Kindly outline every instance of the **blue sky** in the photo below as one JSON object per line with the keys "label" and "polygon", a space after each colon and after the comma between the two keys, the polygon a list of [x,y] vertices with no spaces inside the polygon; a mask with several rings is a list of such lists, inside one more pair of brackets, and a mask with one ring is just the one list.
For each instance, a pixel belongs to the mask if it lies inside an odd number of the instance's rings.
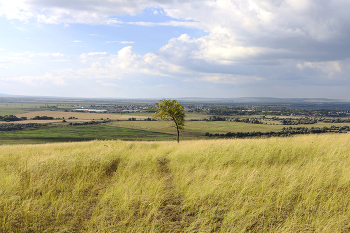
{"label": "blue sky", "polygon": [[92,97],[133,98],[168,98],[191,97],[223,98],[242,97],[296,97],[350,99],[348,92],[350,84],[349,74],[350,68],[350,17],[348,13],[350,2],[343,0],[209,0],[102,0],[98,1],[76,0],[0,0],[0,93],[6,94],[42,96]]}

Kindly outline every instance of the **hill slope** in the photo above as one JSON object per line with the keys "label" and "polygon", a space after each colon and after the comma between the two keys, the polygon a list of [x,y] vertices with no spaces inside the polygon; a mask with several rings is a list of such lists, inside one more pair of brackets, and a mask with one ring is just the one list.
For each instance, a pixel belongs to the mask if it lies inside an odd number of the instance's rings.
{"label": "hill slope", "polygon": [[277,232],[296,232],[301,231],[336,232],[349,231],[350,227],[350,146],[350,134],[334,134],[330,135],[315,135],[285,138],[203,141],[184,141],[179,144],[170,142],[146,142],[94,141],[90,142],[34,145],[0,146],[0,232],[211,232]]}

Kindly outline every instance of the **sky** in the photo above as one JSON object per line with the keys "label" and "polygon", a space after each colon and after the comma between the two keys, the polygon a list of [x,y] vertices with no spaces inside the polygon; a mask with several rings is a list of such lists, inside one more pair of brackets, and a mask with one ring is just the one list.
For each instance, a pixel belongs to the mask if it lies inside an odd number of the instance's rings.
{"label": "sky", "polygon": [[219,98],[252,97],[312,98],[326,98],[350,100],[350,79],[348,75],[350,70],[350,1],[344,0],[97,0],[0,0],[0,93],[16,95],[106,98],[169,98],[192,97]]}

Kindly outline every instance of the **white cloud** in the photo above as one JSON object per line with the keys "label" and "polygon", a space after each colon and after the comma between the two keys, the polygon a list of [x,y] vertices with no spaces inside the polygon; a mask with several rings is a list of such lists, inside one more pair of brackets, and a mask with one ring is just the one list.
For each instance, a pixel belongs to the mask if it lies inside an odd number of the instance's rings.
{"label": "white cloud", "polygon": [[48,53],[35,53],[31,51],[25,51],[27,52],[17,53],[13,53],[11,54],[15,57],[19,57],[32,58],[36,56],[45,57],[63,57],[67,55],[58,52]]}
{"label": "white cloud", "polygon": [[87,63],[88,61],[105,60],[110,59],[110,58],[112,55],[106,52],[92,52],[88,53],[84,53],[80,55],[81,62],[83,63]]}
{"label": "white cloud", "polygon": [[11,63],[28,63],[29,61],[29,59],[24,57],[19,57],[15,56],[11,57],[7,56],[8,57],[0,57],[0,64]]}
{"label": "white cloud", "polygon": [[[4,15],[9,19],[17,19],[25,21],[34,20],[42,23],[57,24],[69,24],[73,23],[119,25],[124,23],[114,17],[121,15],[141,13],[144,8],[153,9],[154,14],[162,12],[173,19],[166,22],[126,22],[124,26],[130,24],[148,27],[165,26],[195,28],[205,31],[208,35],[197,38],[185,34],[175,38],[169,38],[169,42],[157,51],[152,51],[143,56],[134,52],[131,46],[124,47],[117,55],[104,52],[84,53],[78,59],[89,68],[77,70],[65,70],[66,77],[84,77],[104,79],[105,78],[121,80],[134,75],[151,75],[188,80],[202,80],[206,82],[235,85],[263,83],[267,86],[276,83],[287,86],[288,83],[301,83],[306,86],[311,85],[329,85],[331,80],[340,85],[341,82],[347,83],[346,74],[349,70],[349,50],[350,26],[349,1],[285,0],[192,0],[145,0],[85,1],[83,5],[80,0],[63,1],[55,0],[16,0],[12,1],[0,0],[0,15]],[[18,58],[3,58],[3,62],[22,62],[31,57],[41,55],[31,52],[13,55]],[[107,41],[106,43],[132,44],[132,41]],[[51,72],[53,76],[64,77],[60,74]],[[89,36],[101,36],[96,33]]]}
{"label": "white cloud", "polygon": [[136,42],[131,41],[121,41],[118,43],[125,44],[132,44]]}
{"label": "white cloud", "polygon": [[237,75],[227,74],[223,74],[217,73],[219,74],[203,74],[203,76],[199,79],[201,80],[213,83],[217,83],[230,84],[237,85],[253,83],[259,83],[264,80],[263,79],[263,78],[255,76],[249,76]]}
{"label": "white cloud", "polygon": [[0,51],[5,51],[5,49],[1,48],[0,47]]}
{"label": "white cloud", "polygon": [[342,71],[342,69],[340,63],[337,61],[332,61],[328,62],[304,62],[304,64],[302,64],[298,63],[297,66],[300,70],[311,69],[315,69],[327,74],[328,74],[328,79],[333,79],[335,74],[337,73],[341,73]]}
{"label": "white cloud", "polygon": [[341,72],[342,70],[340,65],[338,61],[332,61],[328,62],[304,62],[304,64],[297,63],[297,67],[302,70],[306,68],[319,69],[326,71],[332,71]]}
{"label": "white cloud", "polygon": [[61,53],[37,53],[38,56],[48,57],[52,56],[53,57],[64,57],[65,55]]}
{"label": "white cloud", "polygon": [[56,76],[54,77],[52,73],[46,73],[45,75],[41,76],[24,76],[9,78],[1,79],[4,81],[13,82],[25,85],[32,86],[41,86],[46,85],[49,81],[49,83],[53,83],[55,85],[65,85],[65,82],[63,78],[58,76]]}
{"label": "white cloud", "polygon": [[109,87],[117,87],[120,86],[114,83],[108,83],[101,81],[103,80],[98,80],[95,82],[99,83],[104,86]]}
{"label": "white cloud", "polygon": [[167,26],[182,27],[195,28],[204,29],[202,30],[207,29],[199,22],[195,22],[177,21],[171,21],[167,22],[128,22],[127,24],[137,25],[142,26],[150,27],[159,26]]}
{"label": "white cloud", "polygon": [[76,43],[80,43],[84,41],[79,40],[75,40],[72,42]]}

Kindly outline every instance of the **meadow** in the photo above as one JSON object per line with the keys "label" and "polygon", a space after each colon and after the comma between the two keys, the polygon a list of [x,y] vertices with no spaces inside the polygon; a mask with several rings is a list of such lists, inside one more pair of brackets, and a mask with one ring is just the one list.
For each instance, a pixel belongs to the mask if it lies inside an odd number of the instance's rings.
{"label": "meadow", "polygon": [[58,142],[83,141],[100,140],[122,139],[125,140],[171,140],[175,137],[172,134],[135,129],[124,128],[106,125],[86,125],[70,126],[67,125],[63,126],[54,126],[45,128],[29,130],[13,131],[6,132],[4,131],[0,131],[0,145],[5,144],[36,144]]}
{"label": "meadow", "polygon": [[[62,124],[62,120],[31,120],[21,121],[18,123],[51,123],[49,127],[45,127],[37,129],[14,131],[0,131],[0,145],[9,144],[32,144],[58,142],[89,141],[90,140],[114,140],[161,141],[172,141],[176,139],[176,132],[171,121],[146,121],[140,118],[135,118],[139,120],[134,121],[124,120],[135,115],[113,114],[117,117],[123,117],[123,120],[116,118],[118,120],[96,125],[84,125],[74,126],[68,125],[80,122],[91,122],[87,119],[108,119],[112,114],[99,114],[79,113],[80,119],[68,119],[68,116],[73,116],[71,112],[65,113],[66,122]],[[213,134],[225,134],[229,132],[235,133],[240,132],[246,132],[259,131],[263,132],[274,131],[280,131],[285,127],[289,126],[278,124],[253,124],[241,122],[221,121],[186,121],[184,131],[180,133],[180,140],[196,140],[211,139],[205,136],[206,132]],[[345,123],[327,123],[321,122],[316,124],[304,125],[297,125],[300,127],[317,127],[321,128],[325,126],[330,127],[331,125],[338,126],[350,125]]]}
{"label": "meadow", "polygon": [[350,232],[350,146],[350,134],[324,134],[322,135],[307,135],[282,138],[180,141],[180,143],[169,142],[144,142],[112,140],[47,144],[41,145],[4,145],[0,147],[0,232]]}
{"label": "meadow", "polygon": [[[0,103],[0,115],[15,114],[19,118],[23,117],[28,119],[15,123],[35,123],[44,124],[51,123],[51,127],[37,129],[6,132],[0,130],[0,145],[7,144],[32,144],[54,142],[63,142],[97,140],[143,140],[148,141],[153,140],[157,141],[161,140],[172,141],[176,138],[176,131],[173,127],[173,122],[151,121],[146,121],[147,118],[151,117],[152,113],[148,112],[118,113],[94,113],[72,112],[71,109],[83,104],[72,103],[58,103],[46,104],[42,102],[37,103]],[[180,140],[194,140],[211,139],[204,134],[208,133],[213,135],[220,134],[243,132],[275,132],[280,131],[285,127],[290,127],[290,125],[282,125],[279,120],[272,120],[273,116],[251,115],[253,116],[225,116],[228,118],[238,118],[242,119],[251,118],[256,118],[264,124],[254,124],[242,122],[230,121],[203,121],[203,119],[212,117],[204,112],[186,112],[186,118],[185,129],[180,135]],[[292,127],[325,127],[350,125],[350,123],[331,123],[319,122],[315,124],[301,124]],[[101,121],[104,120],[111,120],[111,122],[103,125],[90,125],[78,127],[70,127],[69,124],[79,123],[93,121]],[[55,118],[52,120],[32,120],[37,116],[45,116]],[[285,116],[277,116],[281,119],[291,117]],[[302,118],[305,116],[295,116],[292,118]],[[339,117],[335,119],[348,119]],[[131,107],[131,105],[126,105],[126,107]],[[128,119],[136,119],[131,121]],[[7,123],[3,121],[1,123]]]}

